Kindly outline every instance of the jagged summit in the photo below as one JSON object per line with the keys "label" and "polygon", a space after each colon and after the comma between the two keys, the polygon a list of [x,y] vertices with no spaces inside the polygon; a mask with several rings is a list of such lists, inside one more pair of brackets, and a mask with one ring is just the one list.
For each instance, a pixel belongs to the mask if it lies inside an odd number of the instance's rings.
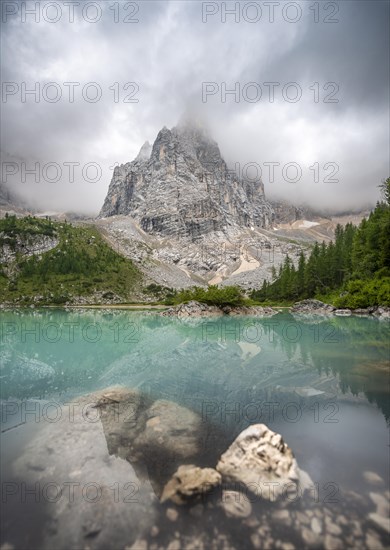
{"label": "jagged summit", "polygon": [[151,157],[150,156],[152,150],[152,147],[149,142],[150,141],[146,141],[141,148],[135,160],[147,160]]}
{"label": "jagged summit", "polygon": [[109,190],[99,217],[107,217],[120,214],[132,216],[146,232],[195,238],[213,231],[224,231],[231,227],[266,227],[270,225],[274,214],[271,205],[265,200],[262,180],[255,182],[246,180],[229,171],[217,144],[210,136],[204,125],[186,117],[173,129],[162,128],[152,146],[147,141],[142,147],[138,155],[134,161],[115,168]]}

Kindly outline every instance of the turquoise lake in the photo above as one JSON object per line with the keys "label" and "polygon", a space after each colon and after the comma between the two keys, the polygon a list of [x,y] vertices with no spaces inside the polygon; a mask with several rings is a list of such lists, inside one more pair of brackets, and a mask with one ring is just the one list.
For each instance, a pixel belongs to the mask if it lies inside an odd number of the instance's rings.
{"label": "turquoise lake", "polygon": [[[149,398],[167,400],[197,414],[203,424],[213,428],[202,441],[203,465],[214,466],[216,460],[242,430],[252,424],[263,423],[280,434],[292,449],[300,467],[308,473],[316,486],[320,502],[332,502],[331,497],[342,500],[344,494],[352,491],[367,503],[371,489],[365,471],[383,480],[382,492],[389,486],[389,422],[390,416],[389,357],[390,323],[372,318],[349,317],[299,318],[283,312],[269,318],[223,317],[183,321],[149,313],[114,310],[32,310],[3,311],[1,327],[1,453],[2,483],[27,483],[40,477],[23,480],[15,465],[29,444],[49,427],[55,429],[69,412],[69,403],[91,393],[115,386],[136,389]],[[43,533],[49,528],[48,512],[35,505],[33,499],[11,501],[15,487],[8,484],[2,510],[3,540],[18,549],[42,544]],[[26,518],[23,539],[13,515],[22,505]],[[230,520],[226,520],[226,530],[231,529]],[[362,517],[368,513],[362,505]],[[65,431],[63,440],[71,436]]]}

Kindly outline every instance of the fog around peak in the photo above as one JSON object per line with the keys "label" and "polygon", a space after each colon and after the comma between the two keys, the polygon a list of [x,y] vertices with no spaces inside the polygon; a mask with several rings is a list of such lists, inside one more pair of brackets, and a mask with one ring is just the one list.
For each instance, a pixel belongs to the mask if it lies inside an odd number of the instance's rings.
{"label": "fog around peak", "polygon": [[[123,21],[129,14],[122,10],[117,14],[101,1],[101,18],[94,24],[83,19],[80,9],[75,8],[74,21],[69,22],[64,6],[61,20],[55,23],[27,16],[23,23],[20,12],[2,23],[3,39],[2,74],[7,93],[2,105],[2,181],[40,209],[82,211],[95,215],[102,206],[115,166],[134,160],[147,139],[152,145],[160,129],[196,122],[219,146],[225,161],[240,172],[260,170],[267,197],[339,212],[375,204],[379,196],[378,183],[389,175],[389,3],[375,1],[335,2],[337,13],[325,12],[321,3],[317,15],[306,2],[295,2],[301,9],[301,18],[293,23],[294,13],[276,6],[272,23],[263,2],[249,3],[245,12],[241,2],[238,14],[222,16],[222,4],[214,2],[140,2],[132,25]],[[96,102],[87,101],[82,94],[92,97],[97,88],[102,97]],[[261,18],[253,23],[255,4],[261,8]],[[27,92],[40,83],[38,99]],[[69,100],[70,86],[73,81],[74,102]],[[62,96],[57,102],[52,99],[59,89]],[[39,176],[29,174],[33,168]],[[296,93],[302,97],[293,102]],[[231,9],[236,3],[226,2]]]}

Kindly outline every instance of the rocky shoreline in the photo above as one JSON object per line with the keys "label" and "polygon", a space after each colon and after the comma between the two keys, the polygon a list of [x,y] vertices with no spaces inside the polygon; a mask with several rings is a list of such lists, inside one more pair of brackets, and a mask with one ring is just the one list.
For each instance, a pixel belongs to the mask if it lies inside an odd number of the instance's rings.
{"label": "rocky shoreline", "polygon": [[205,317],[226,315],[233,316],[245,315],[262,317],[275,315],[277,311],[270,307],[252,306],[223,306],[209,305],[192,300],[188,302],[172,307],[161,313],[162,316],[183,318],[190,317]]}
{"label": "rocky shoreline", "polygon": [[[160,315],[170,317],[186,318],[191,317],[205,317],[226,315],[231,316],[246,316],[269,317],[277,314],[278,310],[271,307],[253,306],[223,306],[209,305],[195,301],[190,301],[170,308],[162,312]],[[390,307],[379,307],[360,308],[355,310],[347,309],[338,309],[333,306],[312,298],[295,303],[289,310],[293,316],[331,316],[348,317],[352,315],[365,316],[373,316],[382,319],[390,319]]]}
{"label": "rocky shoreline", "polygon": [[[63,308],[67,309],[78,308],[92,309],[107,308],[146,310],[164,310],[158,314],[167,317],[176,317],[181,319],[193,317],[242,316],[270,317],[279,313],[280,308],[268,306],[222,306],[210,305],[192,300],[175,306],[170,307],[163,304],[136,304],[125,304],[118,299],[105,299],[97,304],[95,299],[79,299],[72,303],[41,305],[37,303],[27,305],[7,302],[0,303],[0,310],[7,310],[27,308]],[[371,306],[366,308],[348,309],[338,309],[332,305],[313,299],[307,299],[296,303],[291,307],[283,308],[298,318],[317,316],[333,316],[342,317],[357,316],[374,317],[380,319],[390,319],[390,307],[384,306]]]}
{"label": "rocky shoreline", "polygon": [[332,305],[323,302],[319,300],[311,299],[303,300],[294,304],[290,310],[292,314],[305,315],[318,315],[322,316],[333,315],[343,317],[354,315],[363,316],[372,316],[384,319],[390,319],[390,307],[382,306],[372,306],[367,308],[349,309],[338,309]]}

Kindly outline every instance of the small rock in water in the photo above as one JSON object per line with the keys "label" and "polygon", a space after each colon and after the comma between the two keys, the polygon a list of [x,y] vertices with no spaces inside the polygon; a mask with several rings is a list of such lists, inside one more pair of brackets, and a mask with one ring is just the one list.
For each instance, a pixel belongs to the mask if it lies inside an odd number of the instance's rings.
{"label": "small rock in water", "polygon": [[369,550],[380,550],[384,547],[383,546],[377,534],[370,530],[367,533],[365,538],[366,546]]}
{"label": "small rock in water", "polygon": [[318,535],[321,534],[322,530],[322,526],[320,520],[316,517],[311,520],[311,527],[312,531]]}
{"label": "small rock in water", "polygon": [[224,490],[222,493],[222,498],[221,505],[225,512],[227,516],[232,517],[241,518],[245,518],[249,517],[252,511],[252,507],[250,502],[245,494],[236,491],[230,490]]}
{"label": "small rock in water", "polygon": [[302,537],[307,545],[312,546],[318,544],[318,536],[309,529],[305,528],[303,528],[302,533]]}
{"label": "small rock in water", "polygon": [[377,507],[376,512],[378,514],[386,518],[390,516],[390,508],[388,500],[382,495],[379,493],[370,492],[369,495],[371,499]]}
{"label": "small rock in water", "polygon": [[341,540],[330,535],[326,535],[324,543],[325,550],[342,550],[344,549],[344,545],[342,541]]}
{"label": "small rock in water", "polygon": [[178,513],[176,509],[172,508],[168,508],[166,512],[166,515],[169,520],[173,522],[177,520],[179,514]]}
{"label": "small rock in water", "polygon": [[250,538],[253,546],[256,549],[261,549],[262,547],[262,540],[260,536],[256,533],[253,533]]}
{"label": "small rock in water", "polygon": [[[242,483],[252,491],[254,486],[258,492],[260,488],[262,498],[273,501],[285,493],[286,487],[293,489],[299,480],[299,470],[293,454],[289,447],[283,440],[282,436],[272,431],[265,424],[255,424],[242,431],[225,453],[221,457],[216,468],[227,482],[237,482]],[[270,491],[263,490],[262,483],[276,482]]]}
{"label": "small rock in water", "polygon": [[326,518],[326,530],[329,534],[333,535],[338,536],[342,534],[342,529],[336,524],[331,520],[328,518]]}
{"label": "small rock in water", "polygon": [[384,483],[383,479],[376,473],[371,471],[365,471],[363,474],[364,479],[368,482],[374,485],[379,485]]}
{"label": "small rock in water", "polygon": [[342,515],[338,517],[338,520],[340,524],[345,526],[348,525],[348,521],[346,517],[343,515]]}
{"label": "small rock in water", "polygon": [[203,495],[221,483],[221,475],[215,470],[211,468],[200,468],[193,465],[182,465],[165,486],[161,498],[161,503],[169,499],[178,504],[183,504],[193,497]]}
{"label": "small rock in water", "polygon": [[151,530],[150,532],[152,537],[156,537],[159,533],[159,530],[157,526],[152,526]]}
{"label": "small rock in water", "polygon": [[311,522],[310,521],[309,519],[303,512],[297,511],[296,514],[297,519],[300,524],[307,525]]}
{"label": "small rock in water", "polygon": [[360,537],[363,535],[362,530],[360,524],[357,520],[355,520],[352,522],[353,528],[352,526],[352,531],[355,537]]}
{"label": "small rock in water", "polygon": [[390,534],[390,518],[388,517],[384,517],[376,513],[370,513],[368,517],[374,523],[381,529],[387,533],[388,534]]}

